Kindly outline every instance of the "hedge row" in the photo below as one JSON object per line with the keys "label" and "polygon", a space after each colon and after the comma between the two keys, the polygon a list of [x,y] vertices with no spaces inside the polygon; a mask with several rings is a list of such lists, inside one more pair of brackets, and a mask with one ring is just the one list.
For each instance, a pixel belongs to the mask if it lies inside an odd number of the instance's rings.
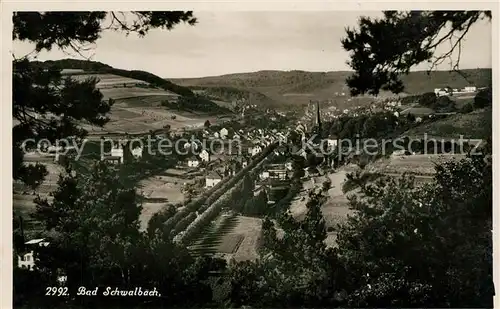
{"label": "hedge row", "polygon": [[185,244],[192,239],[202,231],[204,227],[215,219],[220,213],[223,208],[228,205],[234,197],[234,194],[239,192],[243,183],[242,179],[238,184],[227,191],[204,212],[195,219],[186,229],[186,230],[177,235],[174,240]]}
{"label": "hedge row", "polygon": [[188,227],[190,223],[196,219],[196,214],[194,213],[190,213],[190,214],[182,219],[175,225],[174,229],[174,233],[178,233],[182,231]]}
{"label": "hedge row", "polygon": [[171,231],[179,221],[190,213],[198,211],[205,204],[210,205],[215,201],[238,181],[243,178],[245,174],[252,170],[256,165],[264,159],[276,148],[278,144],[274,143],[265,148],[261,153],[244,168],[235,175],[224,179],[199,197],[189,203],[172,217],[167,220],[164,225],[164,230]]}
{"label": "hedge row", "polygon": [[[224,207],[229,206],[232,200],[239,198],[244,181],[242,177],[237,178],[236,176],[231,179],[236,183],[236,185],[222,193],[212,204],[187,227],[185,231],[176,235],[175,240],[184,243],[188,242],[196,236],[208,224],[216,218]],[[267,162],[267,155],[263,158],[260,158],[261,161],[255,160],[252,169],[249,173],[252,174],[258,173],[258,170],[263,167],[265,162]]]}

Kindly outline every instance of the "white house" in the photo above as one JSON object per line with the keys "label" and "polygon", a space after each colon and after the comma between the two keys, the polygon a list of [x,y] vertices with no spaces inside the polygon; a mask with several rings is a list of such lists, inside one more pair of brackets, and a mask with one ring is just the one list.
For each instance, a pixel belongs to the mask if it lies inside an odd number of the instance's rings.
{"label": "white house", "polygon": [[336,147],[337,145],[337,139],[328,138],[327,140],[326,138],[327,144],[330,147]]}
{"label": "white house", "polygon": [[210,153],[205,149],[203,150],[202,150],[199,156],[203,162],[209,162],[210,160]]}
{"label": "white house", "polygon": [[233,139],[236,139],[234,140],[238,139],[239,141],[240,137],[238,134],[234,134],[233,137]]}
{"label": "white house", "polygon": [[194,157],[189,158],[187,163],[188,165],[188,167],[198,167],[200,165],[200,161],[197,159],[199,158],[197,158],[193,156]]}
{"label": "white house", "polygon": [[262,153],[262,147],[259,145],[255,145],[255,146],[248,148],[249,154],[252,156],[254,156],[260,153],[261,151]]}
{"label": "white house", "polygon": [[222,182],[222,177],[218,172],[214,171],[213,171],[207,175],[205,179],[206,181],[205,188],[209,188],[214,186],[220,182],[221,180]]}
{"label": "white house", "polygon": [[139,146],[140,147],[133,148],[131,152],[134,157],[137,158],[142,158],[143,152],[143,147]]}
{"label": "white house", "polygon": [[263,180],[267,179],[271,176],[270,175],[269,171],[264,171],[260,174],[260,178]]}
{"label": "white house", "polygon": [[41,238],[43,239],[34,239],[27,242],[25,244],[28,250],[27,252],[21,255],[18,255],[18,267],[23,268],[30,270],[34,270],[35,266],[35,262],[34,249],[38,246],[48,246],[49,242],[45,241],[45,239]]}
{"label": "white house", "polygon": [[400,115],[401,114],[397,111],[395,111],[394,114],[395,117],[399,117]]}
{"label": "white house", "polygon": [[214,134],[214,138],[218,139],[220,136],[218,132],[215,132]]}
{"label": "white house", "polygon": [[467,92],[475,92],[477,91],[477,87],[473,86],[466,86],[468,87],[464,87],[464,91]]}
{"label": "white house", "polygon": [[117,145],[113,145],[110,155],[106,156],[105,156],[103,152],[101,154],[101,161],[105,161],[104,160],[113,162],[123,164],[124,160],[124,152],[122,147],[123,146],[119,144]]}
{"label": "white house", "polygon": [[229,133],[227,129],[226,128],[222,128],[219,132],[220,133],[220,137],[223,139],[227,138],[227,137]]}

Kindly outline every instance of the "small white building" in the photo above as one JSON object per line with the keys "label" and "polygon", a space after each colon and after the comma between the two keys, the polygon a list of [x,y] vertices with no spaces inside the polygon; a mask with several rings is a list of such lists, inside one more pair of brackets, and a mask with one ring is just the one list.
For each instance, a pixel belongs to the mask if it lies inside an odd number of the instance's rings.
{"label": "small white building", "polygon": [[108,161],[116,163],[123,164],[124,160],[124,151],[122,145],[118,144],[119,145],[113,145],[112,149],[110,154],[106,156],[104,153],[101,153],[101,161]]}
{"label": "small white building", "polygon": [[220,182],[221,182],[223,177],[217,172],[216,171],[212,171],[206,176],[205,181],[206,179],[205,188],[209,188],[214,186]]}
{"label": "small white building", "polygon": [[260,178],[263,180],[267,179],[271,176],[270,175],[269,171],[264,171],[260,174]]}
{"label": "small white building", "polygon": [[35,252],[36,247],[48,246],[49,242],[45,241],[45,239],[41,238],[43,239],[34,239],[27,242],[25,244],[27,248],[27,252],[21,255],[18,255],[18,267],[30,270],[34,270],[36,266],[35,259]]}
{"label": "small white building", "polygon": [[227,129],[226,128],[222,128],[219,132],[220,136],[220,138],[225,139],[226,139],[229,133]]}
{"label": "small white building", "polygon": [[219,132],[216,132],[212,135],[214,135],[214,138],[219,139],[220,137],[220,136]]}
{"label": "small white building", "polygon": [[137,159],[140,158],[142,158],[143,154],[143,147],[140,146],[135,148],[131,151],[133,157]]}
{"label": "small white building", "polygon": [[254,156],[258,154],[263,150],[261,146],[259,145],[255,145],[252,147],[248,148],[248,151],[251,156]]}
{"label": "small white building", "polygon": [[338,143],[337,139],[328,138],[327,140],[326,138],[327,144],[330,147],[336,147],[337,145],[337,141]]}
{"label": "small white building", "polygon": [[233,139],[238,140],[240,139],[240,136],[238,134],[234,134],[233,137]]}
{"label": "small white building", "polygon": [[200,165],[200,161],[199,159],[195,157],[192,157],[188,159],[187,163],[188,167],[198,167]]}
{"label": "small white building", "polygon": [[464,91],[467,92],[475,92],[477,91],[477,87],[473,86],[466,86],[468,87],[464,87]]}
{"label": "small white building", "polygon": [[210,153],[205,149],[203,149],[200,153],[199,158],[200,156],[200,159],[204,162],[209,162],[210,160]]}

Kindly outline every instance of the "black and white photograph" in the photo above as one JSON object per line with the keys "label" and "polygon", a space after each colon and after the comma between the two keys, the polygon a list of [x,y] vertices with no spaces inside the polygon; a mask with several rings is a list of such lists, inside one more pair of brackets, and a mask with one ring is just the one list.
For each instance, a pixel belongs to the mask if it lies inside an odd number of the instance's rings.
{"label": "black and white photograph", "polygon": [[[12,210],[1,253],[12,267],[10,282],[13,308],[445,308],[494,308],[493,259],[493,105],[497,59],[498,3],[485,3],[470,10],[449,4],[432,11],[432,5],[403,9],[382,5],[306,10],[284,5],[267,9],[197,9],[194,4],[142,11],[95,3],[85,10],[67,5],[65,10],[17,8],[1,14],[10,25],[3,52],[3,83],[4,98],[10,96],[12,117],[3,121],[13,133],[3,140],[12,144],[10,179]],[[135,9],[149,6],[136,2]]]}

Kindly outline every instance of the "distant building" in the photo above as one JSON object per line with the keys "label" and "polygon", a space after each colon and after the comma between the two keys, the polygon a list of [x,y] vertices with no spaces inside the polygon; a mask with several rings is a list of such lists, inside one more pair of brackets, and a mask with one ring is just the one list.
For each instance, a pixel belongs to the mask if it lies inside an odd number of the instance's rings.
{"label": "distant building", "polygon": [[198,167],[200,164],[200,160],[196,157],[192,156],[194,157],[189,158],[187,163],[188,165],[188,167]]}
{"label": "distant building", "polygon": [[477,91],[477,87],[473,86],[466,86],[468,87],[464,87],[464,91],[467,92],[475,92]]}
{"label": "distant building", "polygon": [[18,267],[30,270],[34,270],[36,266],[35,259],[35,252],[37,247],[45,247],[49,245],[49,242],[45,241],[45,239],[41,238],[43,239],[34,239],[27,242],[25,244],[27,251],[20,255],[18,255]]}
{"label": "distant building", "polygon": [[143,149],[140,145],[139,147],[137,147],[131,150],[131,153],[134,158],[139,159],[137,158],[142,158],[143,154]]}
{"label": "distant building", "polygon": [[251,156],[254,156],[258,154],[263,150],[261,146],[259,145],[255,145],[255,146],[248,148],[248,151]]}
{"label": "distant building", "polygon": [[212,187],[219,183],[222,179],[223,177],[216,171],[212,171],[206,176],[205,181],[206,179],[205,187],[208,188]]}
{"label": "distant building", "polygon": [[266,175],[263,175],[267,178],[281,180],[286,180],[287,178],[287,170],[285,164],[270,164],[266,166],[265,171]]}
{"label": "distant building", "polygon": [[217,132],[214,133],[214,138],[218,139],[220,136],[221,135]]}
{"label": "distant building", "polygon": [[330,147],[336,147],[338,142],[338,140],[337,139],[329,138],[327,140],[326,138],[327,145]]}
{"label": "distant building", "polygon": [[220,136],[220,138],[225,139],[228,135],[229,133],[227,129],[226,128],[222,128],[219,132]]}
{"label": "distant building", "polygon": [[209,162],[210,160],[210,153],[205,149],[203,150],[202,150],[199,156],[203,162]]}
{"label": "distant building", "polygon": [[101,161],[106,161],[117,164],[123,164],[124,160],[124,153],[123,146],[119,144],[115,144],[117,145],[113,145],[111,150],[110,155],[106,155],[103,153],[101,153]]}

